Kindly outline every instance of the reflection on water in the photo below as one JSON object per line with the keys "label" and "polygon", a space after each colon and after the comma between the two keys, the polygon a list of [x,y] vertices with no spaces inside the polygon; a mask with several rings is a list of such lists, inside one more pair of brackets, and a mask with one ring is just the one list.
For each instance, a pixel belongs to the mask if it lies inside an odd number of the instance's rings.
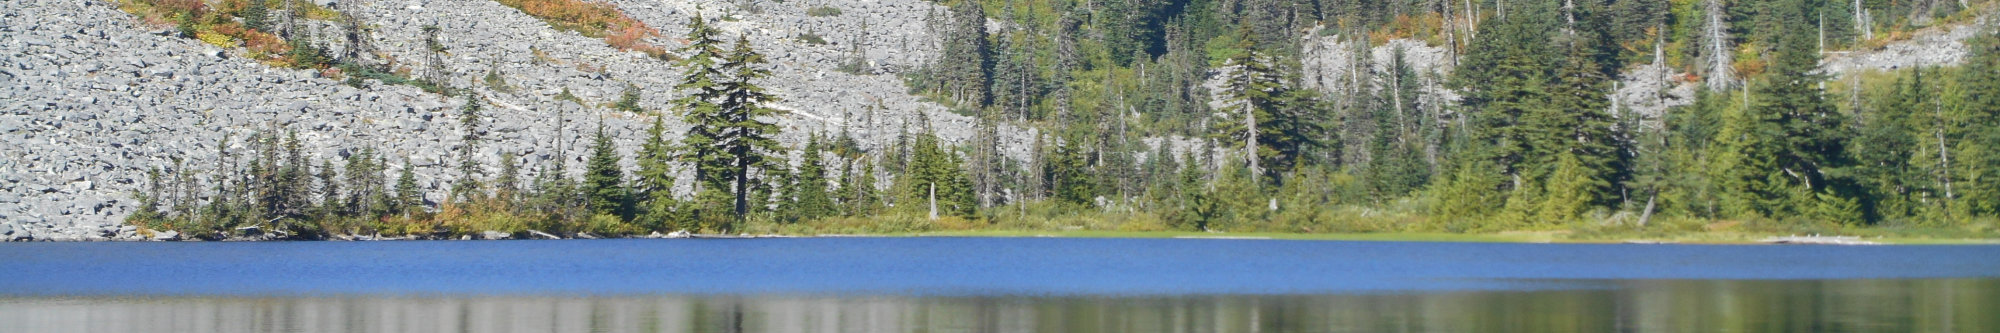
{"label": "reflection on water", "polygon": [[1080,297],[755,297],[691,296],[570,298],[473,297],[198,298],[0,298],[0,332],[788,332],[1453,332],[1476,331],[1535,332],[1748,332],[1793,331],[1980,332],[2000,331],[2000,279],[1920,279],[1916,280],[1793,280],[1789,281],[1689,280],[1552,281],[1563,287],[1538,290],[1397,293],[1347,295]]}

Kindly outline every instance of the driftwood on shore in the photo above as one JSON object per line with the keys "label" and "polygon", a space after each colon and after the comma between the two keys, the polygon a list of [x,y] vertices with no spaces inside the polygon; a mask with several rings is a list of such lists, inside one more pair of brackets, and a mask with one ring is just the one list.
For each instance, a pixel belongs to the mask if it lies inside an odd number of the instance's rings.
{"label": "driftwood on shore", "polygon": [[1858,236],[1827,236],[1817,235],[1803,236],[1793,235],[1791,236],[1767,238],[1759,241],[1760,243],[1773,244],[1798,244],[1821,245],[1877,245],[1882,244],[1877,242],[1863,240]]}

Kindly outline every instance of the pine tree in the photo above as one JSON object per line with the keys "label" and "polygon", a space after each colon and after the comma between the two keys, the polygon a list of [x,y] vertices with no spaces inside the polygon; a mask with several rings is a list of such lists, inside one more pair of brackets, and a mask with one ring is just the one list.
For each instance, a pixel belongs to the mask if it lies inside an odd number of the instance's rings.
{"label": "pine tree", "polygon": [[620,165],[621,159],[611,138],[600,120],[591,149],[591,155],[586,165],[584,187],[585,194],[589,196],[588,208],[596,214],[618,216],[622,218],[630,218],[625,206],[628,196],[624,180],[624,173]]}
{"label": "pine tree", "polygon": [[146,188],[143,192],[134,190],[133,195],[138,202],[137,208],[123,221],[127,224],[147,226],[157,225],[166,218],[166,214],[160,210],[165,185],[158,167],[148,168]]}
{"label": "pine tree", "polygon": [[347,181],[347,188],[351,191],[347,197],[346,213],[355,216],[374,217],[384,215],[386,208],[377,204],[385,201],[383,197],[380,165],[376,163],[377,157],[373,147],[365,147],[347,158],[345,177]]}
{"label": "pine tree", "polygon": [[1209,231],[1209,226],[1218,216],[1219,205],[1212,194],[1213,190],[1210,183],[1204,180],[1205,169],[1195,162],[1194,152],[1190,151],[1183,158],[1183,166],[1178,181],[1181,191],[1180,195],[1181,201],[1180,210],[1186,212],[1184,224],[1188,224],[1194,231]]}
{"label": "pine tree", "polygon": [[[897,186],[905,189],[897,206],[920,210],[928,209],[933,202],[939,215],[970,216],[976,212],[977,204],[969,179],[963,167],[963,160],[943,145],[933,132],[927,129],[922,133],[916,135],[911,147],[912,151],[907,173],[899,180]],[[1088,182],[1087,176],[1083,181]]]}
{"label": "pine tree", "polygon": [[[280,169],[280,186],[283,199],[283,207],[280,211],[281,216],[287,217],[282,222],[288,224],[305,217],[312,211],[311,183],[312,179],[310,162],[304,151],[303,144],[299,139],[296,131],[288,131],[284,143],[284,150],[283,165]],[[289,225],[278,225],[272,227],[282,230],[291,229]]]}
{"label": "pine tree", "polygon": [[1437,203],[1430,209],[1433,218],[1443,223],[1447,230],[1463,232],[1477,228],[1481,219],[1503,203],[1506,197],[1499,192],[1504,188],[1502,171],[1488,159],[1462,159],[1453,173],[1429,191]]}

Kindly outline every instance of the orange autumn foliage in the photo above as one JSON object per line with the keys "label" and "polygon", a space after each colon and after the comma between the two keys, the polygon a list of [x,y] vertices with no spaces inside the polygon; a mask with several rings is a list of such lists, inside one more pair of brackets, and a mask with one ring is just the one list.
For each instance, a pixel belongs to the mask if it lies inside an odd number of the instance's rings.
{"label": "orange autumn foliage", "polygon": [[645,52],[650,55],[659,56],[665,54],[663,49],[645,42],[645,38],[661,36],[658,30],[628,16],[611,4],[584,0],[495,0],[503,4],[517,9],[527,14],[541,19],[557,29],[573,31],[586,36],[603,38],[607,44],[621,50]]}

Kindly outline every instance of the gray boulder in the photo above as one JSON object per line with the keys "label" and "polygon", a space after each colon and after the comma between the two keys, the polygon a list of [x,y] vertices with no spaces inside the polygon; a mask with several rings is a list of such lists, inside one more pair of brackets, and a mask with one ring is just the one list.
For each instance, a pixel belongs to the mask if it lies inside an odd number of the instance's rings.
{"label": "gray boulder", "polygon": [[25,229],[17,229],[3,238],[7,241],[31,241],[35,239],[32,231]]}
{"label": "gray boulder", "polygon": [[489,230],[481,232],[480,237],[481,239],[490,240],[501,240],[510,239],[511,235],[507,233],[496,231]]}
{"label": "gray boulder", "polygon": [[177,241],[181,240],[181,235],[176,231],[172,231],[159,231],[154,233],[152,240],[157,241]]}

